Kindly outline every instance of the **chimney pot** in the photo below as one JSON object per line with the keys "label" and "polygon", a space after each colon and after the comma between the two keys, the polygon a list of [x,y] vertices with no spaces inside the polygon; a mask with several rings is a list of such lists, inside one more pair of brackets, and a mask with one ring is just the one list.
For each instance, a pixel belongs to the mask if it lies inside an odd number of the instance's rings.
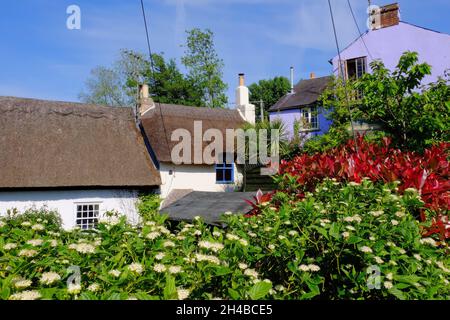
{"label": "chimney pot", "polygon": [[315,73],[313,72],[311,72],[310,75],[310,79],[315,79],[316,77]]}
{"label": "chimney pot", "polygon": [[245,86],[245,74],[243,73],[239,73],[239,86]]}
{"label": "chimney pot", "polygon": [[149,92],[149,88],[148,84],[141,84],[139,88],[139,102],[138,100],[139,108],[139,117],[143,115],[146,112],[154,108],[155,106],[154,102],[152,98],[150,98]]}
{"label": "chimney pot", "polygon": [[290,69],[290,80],[291,90],[291,94],[295,93],[294,92],[294,67],[291,66]]}

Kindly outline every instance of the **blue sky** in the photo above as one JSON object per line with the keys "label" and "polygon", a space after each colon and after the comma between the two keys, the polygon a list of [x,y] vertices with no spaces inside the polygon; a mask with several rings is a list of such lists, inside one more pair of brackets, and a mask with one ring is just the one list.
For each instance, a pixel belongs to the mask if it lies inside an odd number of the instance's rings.
{"label": "blue sky", "polygon": [[[120,49],[125,48],[146,52],[145,36],[139,0],[22,0],[18,1],[2,1],[0,13],[0,49],[0,95],[6,95],[57,100],[76,101],[92,68],[99,65],[109,66],[117,57]],[[331,67],[328,62],[336,53],[329,14],[327,0],[145,0],[149,20],[152,46],[154,52],[163,52],[167,58],[176,58],[178,63],[183,53],[185,30],[195,27],[211,29],[215,34],[215,43],[221,57],[225,61],[224,79],[229,86],[228,92],[230,103],[234,102],[234,89],[237,84],[237,73],[246,72],[247,83],[280,75],[289,76],[289,67],[294,65],[296,81],[308,77],[310,72],[314,72],[319,76],[331,73]],[[399,0],[402,20],[450,34],[449,12],[450,0]],[[341,48],[357,37],[357,31],[345,0],[332,0]],[[66,25],[66,7],[76,3],[81,9],[81,30],[67,30]],[[365,31],[367,0],[351,0],[361,29]],[[395,1],[373,0],[373,4],[383,5]]]}

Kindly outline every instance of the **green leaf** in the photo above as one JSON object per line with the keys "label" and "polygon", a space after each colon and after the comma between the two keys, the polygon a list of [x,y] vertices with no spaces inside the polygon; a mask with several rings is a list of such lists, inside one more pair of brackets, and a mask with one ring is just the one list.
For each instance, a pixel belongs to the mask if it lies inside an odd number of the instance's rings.
{"label": "green leaf", "polygon": [[228,269],[230,268],[224,267],[220,267],[215,269],[215,275],[220,276],[221,276],[232,273],[232,270]]}
{"label": "green leaf", "polygon": [[166,280],[166,284],[164,290],[164,297],[166,300],[177,299],[177,292],[175,284],[175,278],[171,277],[172,276],[167,275]]}
{"label": "green leaf", "polygon": [[403,294],[398,288],[394,287],[390,289],[387,291],[396,297],[401,300],[405,300],[406,298]]}
{"label": "green leaf", "polygon": [[254,300],[258,300],[263,298],[268,294],[272,287],[272,284],[264,281],[261,281],[257,283],[247,292],[251,299]]}
{"label": "green leaf", "polygon": [[229,288],[228,287],[228,292],[230,296],[233,300],[238,300],[240,296],[238,292],[236,290]]}

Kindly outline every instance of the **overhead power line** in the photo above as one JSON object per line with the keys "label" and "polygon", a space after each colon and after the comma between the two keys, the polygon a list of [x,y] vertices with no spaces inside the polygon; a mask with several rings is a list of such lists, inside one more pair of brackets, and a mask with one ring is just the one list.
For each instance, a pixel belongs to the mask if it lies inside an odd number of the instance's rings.
{"label": "overhead power line", "polygon": [[341,51],[340,51],[338,39],[336,29],[334,17],[332,8],[330,0],[328,0],[329,9],[332,23],[335,41],[336,47],[337,48],[339,69],[340,74],[341,74],[344,87],[345,97],[350,119],[352,133],[356,148],[358,148],[357,145],[357,141],[354,129],[353,119],[351,111],[346,82],[344,71],[342,67]]}
{"label": "overhead power line", "polygon": [[[145,29],[147,46],[148,47],[148,51],[150,62],[151,72],[153,80],[154,89],[156,89],[157,83],[155,77],[155,70],[154,65],[153,56],[151,48],[148,26],[147,22],[145,9],[144,5],[143,0],[140,0]],[[167,146],[167,148],[171,148],[167,137],[167,132],[162,113],[162,110],[160,102],[156,102],[158,103],[160,117],[164,132],[165,139]]]}
{"label": "overhead power line", "polygon": [[[372,61],[373,59],[373,57],[363,37],[363,35],[361,31],[357,22],[357,20],[354,13],[350,0],[347,0],[348,5],[350,9],[351,14],[357,29],[359,34],[359,36],[363,43],[367,52],[371,59]],[[369,5],[370,7],[370,4]]]}

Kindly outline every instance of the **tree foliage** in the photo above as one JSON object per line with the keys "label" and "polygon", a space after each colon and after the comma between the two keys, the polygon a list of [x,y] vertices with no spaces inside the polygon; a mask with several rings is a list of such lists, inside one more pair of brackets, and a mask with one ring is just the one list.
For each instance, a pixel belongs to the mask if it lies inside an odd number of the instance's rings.
{"label": "tree foliage", "polygon": [[111,68],[99,67],[95,68],[91,73],[91,77],[86,81],[86,92],[80,93],[80,98],[83,102],[111,105],[131,106],[135,105],[137,97],[139,84],[145,83],[149,84],[152,98],[157,102],[200,106],[202,103],[201,97],[202,93],[179,69],[174,59],[166,61],[162,53],[152,55],[154,66],[154,73],[152,70],[151,63],[147,57],[143,54],[129,50],[122,50],[119,59],[115,62]]}
{"label": "tree foliage", "polygon": [[436,142],[443,141],[448,141],[449,135],[450,93],[448,72],[436,82],[423,86],[421,84],[425,77],[431,74],[431,66],[426,63],[420,63],[417,52],[405,52],[401,57],[394,71],[387,69],[382,61],[376,60],[371,63],[372,73],[368,73],[358,80],[346,83],[347,89],[340,79],[336,80],[335,85],[322,96],[322,102],[325,107],[331,109],[330,115],[334,122],[333,126],[337,132],[343,133],[348,127],[350,117],[345,95],[345,90],[350,93],[350,108],[354,120],[380,124],[385,132],[393,138],[395,143],[403,148],[415,150],[420,150]]}
{"label": "tree foliage", "polygon": [[187,31],[187,35],[186,50],[182,62],[188,70],[188,78],[192,84],[202,91],[202,99],[203,105],[210,107],[223,107],[228,102],[225,93],[227,86],[222,79],[224,62],[219,57],[215,49],[213,33],[208,28],[204,31],[197,28],[191,30]]}
{"label": "tree foliage", "polygon": [[265,80],[261,80],[256,83],[254,83],[249,86],[250,96],[250,101],[256,105],[256,114],[260,116],[260,104],[256,101],[263,101],[265,114],[267,113],[270,107],[274,105],[279,99],[289,92],[290,88],[290,84],[289,80],[285,77],[278,76],[271,79]]}

